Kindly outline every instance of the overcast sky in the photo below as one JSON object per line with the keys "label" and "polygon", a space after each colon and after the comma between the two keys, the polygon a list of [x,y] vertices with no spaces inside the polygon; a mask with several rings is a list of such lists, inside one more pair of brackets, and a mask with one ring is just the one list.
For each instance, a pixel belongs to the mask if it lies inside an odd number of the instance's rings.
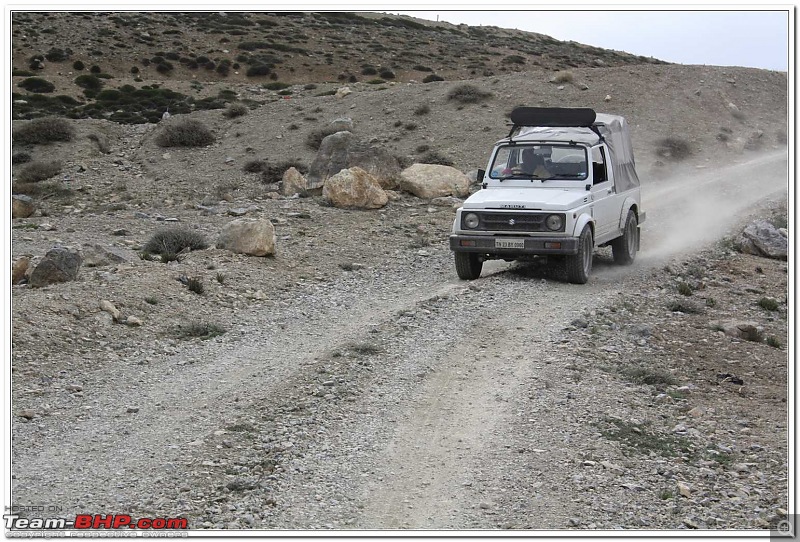
{"label": "overcast sky", "polygon": [[487,25],[528,31],[545,34],[560,40],[570,40],[589,45],[641,55],[675,63],[755,67],[786,72],[789,64],[789,10],[761,11],[674,11],[667,6],[668,11],[660,10],[591,11],[582,9],[571,11],[543,11],[535,10],[449,11],[445,9],[425,11],[391,11],[431,20],[437,19],[455,24],[465,23],[471,26]]}

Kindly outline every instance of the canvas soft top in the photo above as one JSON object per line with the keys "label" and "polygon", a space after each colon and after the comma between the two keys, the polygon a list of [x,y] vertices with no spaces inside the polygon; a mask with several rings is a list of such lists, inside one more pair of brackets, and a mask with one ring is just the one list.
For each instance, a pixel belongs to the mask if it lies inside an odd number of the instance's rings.
{"label": "canvas soft top", "polygon": [[544,141],[566,143],[573,142],[592,146],[603,140],[608,148],[617,186],[621,192],[640,185],[636,172],[632,145],[627,123],[623,116],[599,113],[589,108],[553,108],[519,107],[513,110],[510,116],[513,124],[509,137],[503,141],[514,142]]}

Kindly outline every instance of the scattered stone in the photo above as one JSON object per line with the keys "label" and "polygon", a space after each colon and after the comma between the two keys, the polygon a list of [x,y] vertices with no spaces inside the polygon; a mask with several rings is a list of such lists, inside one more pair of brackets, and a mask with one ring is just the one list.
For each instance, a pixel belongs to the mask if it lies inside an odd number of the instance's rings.
{"label": "scattered stone", "polygon": [[126,413],[138,413],[140,409],[138,408],[140,407],[128,407],[126,411]]}
{"label": "scattered stone", "polygon": [[296,168],[291,167],[283,173],[280,193],[285,196],[293,196],[294,194],[298,194],[303,197],[308,195],[308,181]]}
{"label": "scattered stone", "polygon": [[355,209],[375,209],[385,206],[388,202],[388,197],[376,179],[359,167],[353,167],[339,172],[325,181],[323,192],[323,198],[330,204],[338,208]]}
{"label": "scattered stone", "polygon": [[[788,253],[788,238],[780,233],[774,225],[766,220],[761,219],[755,221],[746,227],[743,232],[743,237],[751,242],[758,249],[758,255],[762,255],[774,259],[786,260]],[[744,243],[742,247],[744,250]]]}
{"label": "scattered stone", "polygon": [[448,207],[456,209],[460,207],[463,203],[463,199],[452,196],[445,196],[443,197],[433,198],[430,203],[433,205],[441,207]]}
{"label": "scattered stone", "polygon": [[275,254],[276,242],[275,229],[271,222],[265,219],[242,218],[234,220],[223,227],[216,245],[219,248],[229,250],[236,253],[258,256],[267,256]]}
{"label": "scattered stone", "polygon": [[436,164],[414,164],[401,172],[401,189],[418,197],[428,199],[449,196],[458,196],[462,197],[468,195],[470,183],[468,177],[455,168]]}
{"label": "scattered stone", "polygon": [[678,482],[677,484],[677,488],[681,496],[688,498],[691,498],[691,490],[689,486],[683,482]]}
{"label": "scattered stone", "polygon": [[34,418],[36,416],[36,412],[34,410],[30,409],[24,409],[19,411],[17,415],[21,417],[29,420]]}
{"label": "scattered stone", "polygon": [[36,210],[36,206],[33,199],[26,195],[12,195],[12,218],[14,219],[30,217]]}
{"label": "scattered stone", "polygon": [[340,88],[336,90],[335,97],[338,98],[343,98],[347,96],[353,92],[349,87],[345,86]]}
{"label": "scattered stone", "polygon": [[129,315],[125,321],[126,325],[133,327],[138,327],[143,325],[143,321],[138,318],[134,316],[130,315]]}
{"label": "scattered stone", "polygon": [[113,303],[107,300],[101,300],[99,306],[101,310],[111,315],[114,321],[119,321],[121,313],[113,304]]}
{"label": "scattered stone", "polygon": [[227,214],[232,216],[239,217],[246,215],[249,211],[249,209],[247,208],[232,208],[227,211]]}
{"label": "scattered stone", "polygon": [[755,322],[741,322],[729,321],[720,324],[725,334],[732,337],[754,342],[763,342],[764,338],[764,329]]}
{"label": "scattered stone", "polygon": [[82,256],[77,252],[66,247],[57,246],[47,252],[45,256],[32,272],[29,280],[30,286],[35,288],[57,283],[72,281],[76,279],[83,260]]}
{"label": "scattered stone", "polygon": [[30,263],[30,256],[22,256],[13,264],[11,277],[12,281],[12,285],[18,284],[22,282],[26,275],[28,271]]}
{"label": "scattered stone", "polygon": [[110,248],[104,247],[98,244],[85,244],[82,249],[82,253],[85,267],[100,267],[127,262],[131,259],[134,255],[128,251],[115,248]]}
{"label": "scattered stone", "polygon": [[346,117],[343,117],[332,120],[329,125],[330,129],[337,131],[347,131],[352,132],[354,128],[354,124],[352,118]]}
{"label": "scattered stone", "polygon": [[118,229],[116,229],[112,231],[112,235],[117,236],[126,236],[130,235],[130,234],[129,230],[122,228]]}
{"label": "scattered stone", "polygon": [[605,102],[610,102],[612,98],[611,95],[606,95],[604,99]]}

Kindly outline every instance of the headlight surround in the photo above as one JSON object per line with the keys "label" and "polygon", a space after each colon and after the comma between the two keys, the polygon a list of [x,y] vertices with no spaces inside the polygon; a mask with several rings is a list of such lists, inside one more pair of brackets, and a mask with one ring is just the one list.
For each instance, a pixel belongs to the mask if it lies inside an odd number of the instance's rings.
{"label": "headlight surround", "polygon": [[551,214],[546,217],[545,223],[547,228],[552,231],[558,231],[562,229],[564,225],[564,220],[562,215],[555,214]]}
{"label": "headlight surround", "polygon": [[463,218],[463,223],[466,228],[471,229],[475,229],[479,226],[480,222],[479,216],[475,213],[466,213]]}

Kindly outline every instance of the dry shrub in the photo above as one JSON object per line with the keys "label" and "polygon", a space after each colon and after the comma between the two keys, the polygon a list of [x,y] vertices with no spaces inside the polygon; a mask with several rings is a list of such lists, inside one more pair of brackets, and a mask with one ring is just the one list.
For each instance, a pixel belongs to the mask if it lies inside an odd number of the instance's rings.
{"label": "dry shrub", "polygon": [[234,118],[246,115],[249,111],[248,107],[244,104],[240,103],[233,103],[225,110],[224,115],[228,118]]}
{"label": "dry shrub", "polygon": [[574,81],[574,76],[573,72],[566,70],[568,71],[558,71],[551,80],[552,82],[561,84],[564,83],[570,83]]}
{"label": "dry shrub", "polygon": [[75,134],[74,130],[67,120],[53,117],[46,117],[48,118],[35,119],[13,131],[12,137],[14,142],[22,144],[39,144],[60,141],[71,141]]}
{"label": "dry shrub", "polygon": [[213,133],[203,124],[197,120],[189,119],[179,119],[165,125],[157,136],[155,141],[158,146],[165,147],[202,147],[212,144],[215,140]]}
{"label": "dry shrub", "polygon": [[190,230],[186,228],[171,228],[156,232],[148,241],[143,248],[143,251],[152,254],[176,254],[186,249],[191,250],[198,250],[207,248],[208,244],[205,237],[201,233]]}
{"label": "dry shrub", "polygon": [[42,181],[53,177],[59,174],[62,169],[62,164],[58,161],[36,161],[29,164],[22,169],[17,176],[17,181],[24,183],[33,183]]}
{"label": "dry shrub", "polygon": [[656,154],[659,156],[676,160],[683,160],[692,155],[692,151],[690,143],[683,139],[675,137],[667,137],[657,141]]}
{"label": "dry shrub", "polygon": [[266,184],[273,184],[282,181],[284,173],[290,168],[293,167],[304,176],[308,171],[308,167],[304,163],[297,159],[292,160],[288,160],[273,164],[265,164],[262,174],[262,182]]}
{"label": "dry shrub", "polygon": [[323,139],[329,135],[331,135],[340,131],[338,128],[332,126],[329,126],[312,131],[306,136],[306,146],[313,151],[319,150]]}
{"label": "dry shrub", "polygon": [[448,100],[454,101],[463,104],[479,103],[493,96],[491,92],[484,91],[473,85],[467,84],[462,84],[452,89],[448,95]]}

